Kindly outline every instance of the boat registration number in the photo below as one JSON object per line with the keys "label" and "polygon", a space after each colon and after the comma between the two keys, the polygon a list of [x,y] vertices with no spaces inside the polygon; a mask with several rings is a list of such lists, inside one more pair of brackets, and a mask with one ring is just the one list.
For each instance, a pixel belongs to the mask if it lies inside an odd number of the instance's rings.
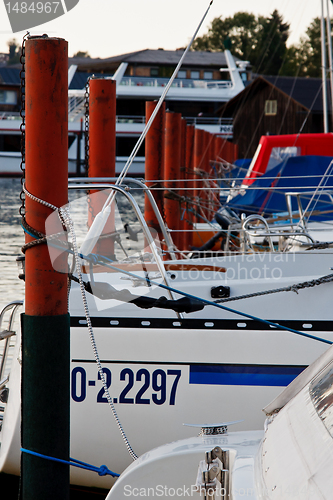
{"label": "boat registration number", "polygon": [[[151,371],[145,368],[141,368],[137,370],[130,368],[123,368],[119,373],[119,383],[115,384],[115,376],[108,367],[102,367],[103,374],[106,386],[114,404],[136,404],[175,405],[178,383],[181,377],[181,370],[177,369],[170,369],[164,370],[159,368]],[[88,377],[85,368],[78,366],[72,369],[71,378],[71,396],[74,401],[79,403],[85,401],[90,387],[97,387],[96,398],[96,403],[107,403],[108,400],[104,385],[102,383],[99,370],[95,379]],[[117,394],[114,394],[113,385],[117,386]]]}

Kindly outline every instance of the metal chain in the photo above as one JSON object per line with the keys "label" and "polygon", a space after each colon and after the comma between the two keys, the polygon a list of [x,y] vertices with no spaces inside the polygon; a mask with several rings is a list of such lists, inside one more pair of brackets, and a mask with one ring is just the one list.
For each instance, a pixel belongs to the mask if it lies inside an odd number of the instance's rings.
{"label": "metal chain", "polygon": [[89,77],[86,82],[84,98],[85,98],[85,108],[84,123],[85,145],[85,166],[86,174],[88,177],[89,171],[89,108],[90,86],[90,77]]}
{"label": "metal chain", "polygon": [[[89,177],[89,116],[90,94],[90,80],[95,77],[93,75],[90,77],[88,77],[85,88],[85,110],[84,123],[85,145],[85,166],[86,176]],[[90,196],[90,192],[88,192],[88,196],[87,200],[88,204],[88,209],[91,215],[92,221],[94,220],[95,216],[93,212],[93,208]]]}
{"label": "metal chain", "polygon": [[30,34],[27,32],[22,41],[21,53],[20,58],[21,67],[20,76],[20,83],[21,107],[20,111],[21,123],[20,127],[21,135],[21,161],[20,166],[22,174],[21,177],[21,181],[22,189],[20,195],[21,205],[19,209],[19,213],[24,219],[25,213],[25,196],[23,188],[25,180],[25,43],[27,38]]}

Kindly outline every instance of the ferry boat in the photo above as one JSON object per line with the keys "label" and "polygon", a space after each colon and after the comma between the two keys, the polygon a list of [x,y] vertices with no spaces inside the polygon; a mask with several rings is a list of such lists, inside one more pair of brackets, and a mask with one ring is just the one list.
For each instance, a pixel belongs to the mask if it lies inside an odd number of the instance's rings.
{"label": "ferry boat", "polygon": [[[167,70],[167,74],[176,67],[183,51],[145,50],[103,60],[86,58],[70,60],[69,74],[68,108],[69,148],[68,153],[69,175],[81,175],[86,173],[84,168],[85,150],[84,136],[85,124],[85,84],[92,75],[112,78],[117,81],[116,156],[116,174],[120,173],[128,157],[145,126],[145,101],[159,99],[169,79],[167,76],[157,76]],[[186,55],[184,63],[166,97],[168,109],[182,113],[187,122],[232,141],[232,120],[218,117],[214,114],[221,104],[229,100],[244,89],[246,81],[249,77],[248,62],[234,59],[229,50],[220,53],[200,52],[191,52]],[[21,118],[18,112],[0,111],[0,175],[20,175],[21,151]],[[129,175],[144,177],[144,145],[134,160]],[[11,90],[12,99],[17,103],[19,97]],[[19,70],[16,68],[18,82]]]}

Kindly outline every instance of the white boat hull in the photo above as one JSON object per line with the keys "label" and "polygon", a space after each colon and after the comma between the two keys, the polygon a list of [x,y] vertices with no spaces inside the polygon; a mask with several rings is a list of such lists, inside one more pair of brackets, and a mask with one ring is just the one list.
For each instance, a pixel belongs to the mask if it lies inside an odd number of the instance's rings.
{"label": "white boat hull", "polygon": [[[114,300],[104,301],[88,294],[88,304],[98,351],[115,408],[131,446],[138,456],[163,443],[192,436],[194,429],[183,427],[184,423],[203,423],[221,421],[243,420],[234,429],[261,429],[264,421],[262,409],[303,369],[328,348],[327,344],[286,331],[267,326],[259,321],[211,306],[178,319],[174,311],[140,309],[130,303],[121,303]],[[127,450],[104,394],[87,329],[78,285],[73,283],[70,297],[71,325],[71,457],[97,466],[104,464],[117,473],[122,472],[132,461]],[[318,253],[300,252],[293,254],[262,254],[225,257],[218,260],[218,265],[225,268],[225,272],[200,271],[202,279],[192,280],[194,271],[171,271],[174,278],[170,280],[173,287],[209,300],[212,286],[229,285],[233,296],[295,284],[329,274],[333,255],[326,252]],[[245,299],[226,304],[230,308],[288,326],[296,330],[333,341],[332,315],[331,310],[333,283],[327,283],[294,292],[286,292]],[[20,357],[18,351],[14,358],[9,388],[9,396],[1,433],[0,466],[3,472],[19,474],[19,430],[20,410],[19,399]],[[73,467],[71,471],[71,483],[108,488],[112,483],[110,476],[103,477]],[[118,274],[109,272],[95,274],[95,279],[127,287]],[[190,261],[194,267],[202,264],[217,265],[216,259]],[[129,289],[137,295],[147,294],[147,287],[134,287]],[[155,288],[150,295],[161,295],[159,288]]]}

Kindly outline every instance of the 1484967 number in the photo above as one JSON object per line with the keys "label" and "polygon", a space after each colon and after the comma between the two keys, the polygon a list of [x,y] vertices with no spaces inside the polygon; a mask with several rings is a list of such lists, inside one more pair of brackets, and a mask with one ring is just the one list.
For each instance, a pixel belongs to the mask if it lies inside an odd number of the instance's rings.
{"label": "1484967 number", "polygon": [[12,12],[23,14],[35,14],[35,13],[39,14],[44,13],[48,14],[53,13],[57,13],[57,10],[61,2],[59,1],[52,1],[42,2],[40,1],[34,2],[17,1],[13,5],[9,2],[5,4],[8,14]]}

